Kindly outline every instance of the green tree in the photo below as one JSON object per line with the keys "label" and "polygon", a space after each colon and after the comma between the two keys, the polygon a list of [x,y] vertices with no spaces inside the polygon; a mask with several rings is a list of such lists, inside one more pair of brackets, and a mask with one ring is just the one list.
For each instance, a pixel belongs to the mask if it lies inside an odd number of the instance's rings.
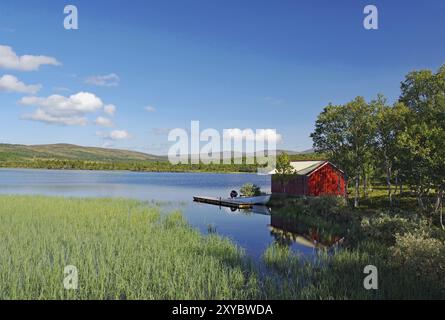
{"label": "green tree", "polygon": [[315,151],[326,153],[331,161],[335,162],[339,166],[347,173],[348,178],[353,177],[355,193],[354,198],[354,206],[358,208],[360,191],[360,177],[365,175],[371,160],[375,129],[375,113],[372,104],[367,104],[363,97],[356,97],[354,100],[344,105],[336,106],[331,104],[327,106],[319,116],[316,122],[315,131],[311,134],[314,144]]}
{"label": "green tree", "polygon": [[292,167],[289,155],[285,152],[283,152],[277,157],[276,166],[276,175],[280,181],[282,185],[282,189],[285,194],[286,192],[286,185],[287,183],[295,172],[294,168]]}
{"label": "green tree", "polygon": [[260,187],[254,184],[250,183],[245,183],[240,189],[240,191],[241,195],[249,197],[256,196],[260,196],[261,194],[261,192]]}
{"label": "green tree", "polygon": [[276,165],[276,173],[279,175],[283,176],[290,175],[294,173],[294,169],[291,164],[289,156],[286,152],[282,152],[277,158]]}
{"label": "green tree", "polygon": [[435,73],[429,70],[414,71],[407,75],[401,86],[402,93],[400,99],[411,111],[407,119],[408,124],[406,129],[400,136],[400,143],[404,150],[403,154],[409,167],[404,169],[412,171],[411,180],[416,187],[419,204],[423,209],[424,203],[422,197],[426,195],[433,189],[436,193],[435,212],[440,214],[440,222],[443,229],[443,196],[445,184],[445,64]]}
{"label": "green tree", "polygon": [[354,168],[355,180],[355,189],[354,206],[358,208],[359,190],[360,176],[372,158],[370,155],[372,150],[375,127],[375,122],[374,111],[371,105],[366,103],[363,97],[357,97],[352,101],[345,105],[348,126],[347,129],[347,138],[352,150],[352,163]]}
{"label": "green tree", "polygon": [[376,128],[375,155],[376,161],[383,169],[386,176],[386,180],[388,195],[390,206],[393,206],[393,197],[392,186],[393,172],[396,165],[398,150],[397,140],[399,135],[405,128],[405,118],[409,111],[403,103],[397,103],[393,106],[388,105],[385,96],[379,95],[376,100],[370,102],[373,104],[376,111]]}

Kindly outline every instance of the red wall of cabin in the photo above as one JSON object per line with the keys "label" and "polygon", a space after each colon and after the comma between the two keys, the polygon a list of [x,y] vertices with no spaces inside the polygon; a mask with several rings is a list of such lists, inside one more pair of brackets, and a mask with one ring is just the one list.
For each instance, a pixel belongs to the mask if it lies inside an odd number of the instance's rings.
{"label": "red wall of cabin", "polygon": [[295,176],[291,177],[287,180],[283,181],[280,177],[276,175],[272,175],[272,180],[271,189],[272,193],[283,193],[295,195],[305,195],[309,192],[307,185],[307,176]]}
{"label": "red wall of cabin", "polygon": [[329,195],[345,195],[345,182],[343,174],[339,171],[333,166],[329,163],[322,167],[311,174],[308,179],[308,195],[312,196]]}
{"label": "red wall of cabin", "polygon": [[278,175],[272,175],[271,189],[272,193],[284,193],[294,195],[306,195],[310,196],[331,195],[345,195],[345,180],[343,174],[332,165],[328,163],[308,176],[304,176],[298,175],[290,178],[290,180],[282,181]]}

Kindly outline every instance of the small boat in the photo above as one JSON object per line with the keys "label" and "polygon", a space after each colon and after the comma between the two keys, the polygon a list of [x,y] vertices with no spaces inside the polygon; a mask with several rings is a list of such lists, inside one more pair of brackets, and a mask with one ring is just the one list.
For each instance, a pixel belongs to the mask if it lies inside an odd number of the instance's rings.
{"label": "small boat", "polygon": [[259,196],[250,196],[252,197],[244,196],[240,196],[234,191],[232,191],[230,198],[214,197],[196,196],[192,197],[195,202],[198,202],[223,206],[240,209],[251,208],[256,205],[259,206],[263,206],[267,204],[271,198],[271,194],[263,194]]}
{"label": "small boat", "polygon": [[243,196],[237,197],[230,199],[231,201],[236,202],[241,204],[258,205],[264,205],[268,203],[270,201],[271,195],[260,195],[262,196],[245,197]]}

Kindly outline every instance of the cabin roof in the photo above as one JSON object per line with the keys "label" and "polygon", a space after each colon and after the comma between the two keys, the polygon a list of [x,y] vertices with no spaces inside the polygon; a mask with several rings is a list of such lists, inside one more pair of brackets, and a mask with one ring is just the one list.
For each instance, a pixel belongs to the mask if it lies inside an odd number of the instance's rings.
{"label": "cabin roof", "polygon": [[[322,161],[298,161],[290,162],[290,163],[294,170],[294,174],[301,175],[310,175],[317,170],[327,164],[329,164],[337,170],[343,174],[344,174],[344,172],[336,166],[330,162],[325,160],[320,160]],[[276,174],[276,169],[269,172],[270,175]]]}
{"label": "cabin roof", "polygon": [[[318,168],[327,163],[327,161],[302,161],[300,162],[291,162],[291,165],[294,167],[296,174],[303,175],[307,175],[314,171]],[[301,163],[304,162],[304,164]]]}
{"label": "cabin roof", "polygon": [[[294,173],[300,175],[307,175],[309,174],[321,166],[327,163],[327,161],[296,161],[290,163],[294,170]],[[276,170],[274,170],[269,173],[271,174],[276,174]]]}

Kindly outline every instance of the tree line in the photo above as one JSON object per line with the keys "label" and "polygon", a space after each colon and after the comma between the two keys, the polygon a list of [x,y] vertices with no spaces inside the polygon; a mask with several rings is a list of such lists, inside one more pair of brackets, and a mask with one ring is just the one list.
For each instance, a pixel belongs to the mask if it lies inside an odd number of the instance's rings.
{"label": "tree line", "polygon": [[[402,186],[408,186],[410,190],[415,193],[420,208],[425,209],[429,206],[433,207],[435,212],[442,212],[443,197],[445,182],[445,64],[438,71],[424,70],[410,72],[401,83],[401,93],[399,99],[391,105],[384,96],[380,95],[368,102],[360,96],[343,105],[328,104],[316,119],[315,131],[311,134],[315,150],[323,153],[346,172],[349,184],[354,190],[354,206],[358,207],[361,190],[366,198],[369,182],[384,175],[386,181],[389,203],[393,206],[393,195],[396,190],[401,191]],[[443,225],[441,213],[441,224]]]}
{"label": "tree line", "polygon": [[42,159],[37,158],[26,160],[14,160],[0,161],[0,167],[9,168],[53,169],[76,170],[122,170],[144,172],[219,172],[223,173],[240,172],[253,173],[257,171],[257,165],[241,164],[173,164],[167,161],[147,161],[125,162],[108,162],[77,160],[51,159]]}

